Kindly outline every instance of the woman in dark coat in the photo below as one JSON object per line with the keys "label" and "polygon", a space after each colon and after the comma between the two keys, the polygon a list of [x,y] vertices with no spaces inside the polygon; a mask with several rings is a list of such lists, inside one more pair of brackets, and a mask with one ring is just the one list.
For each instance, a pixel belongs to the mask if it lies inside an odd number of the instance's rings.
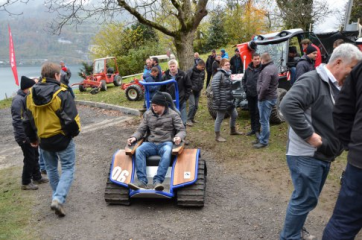
{"label": "woman in dark coat", "polygon": [[227,59],[222,59],[220,63],[220,67],[217,72],[214,76],[212,81],[213,99],[213,107],[217,112],[217,116],[215,122],[215,128],[214,126],[216,137],[216,141],[220,142],[224,142],[227,140],[220,136],[220,128],[226,112],[231,116],[230,121],[230,135],[241,135],[242,133],[236,131],[235,125],[238,114],[234,105],[234,99],[232,95],[232,90],[231,86],[232,84],[230,78],[231,73],[230,68],[230,61]]}

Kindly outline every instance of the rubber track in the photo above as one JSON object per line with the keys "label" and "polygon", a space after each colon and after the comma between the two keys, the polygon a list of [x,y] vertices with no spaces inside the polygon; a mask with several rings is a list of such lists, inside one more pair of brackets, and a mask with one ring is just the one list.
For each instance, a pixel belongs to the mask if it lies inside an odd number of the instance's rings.
{"label": "rubber track", "polygon": [[109,179],[110,174],[108,174],[108,176],[105,191],[105,200],[108,204],[113,205],[130,205],[129,189],[119,185],[112,183]]}
{"label": "rubber track", "polygon": [[206,181],[207,171],[206,166],[206,162],[200,158],[199,162],[198,171],[198,176],[197,180],[195,184],[184,187],[177,190],[177,204],[178,206],[187,207],[203,207],[204,205],[205,197]]}

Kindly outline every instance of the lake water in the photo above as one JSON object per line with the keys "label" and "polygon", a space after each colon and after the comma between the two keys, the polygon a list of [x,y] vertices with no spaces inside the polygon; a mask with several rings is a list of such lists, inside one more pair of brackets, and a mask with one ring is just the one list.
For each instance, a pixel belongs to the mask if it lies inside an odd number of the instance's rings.
{"label": "lake water", "polygon": [[[6,66],[8,67],[0,67],[0,100],[1,100],[5,99],[7,94],[7,97],[11,97],[15,95],[19,88],[15,83],[14,77],[10,66]],[[41,67],[39,66],[32,66],[26,67],[18,66],[17,70],[18,70],[19,85],[21,80],[21,76],[34,77],[39,77],[40,75]],[[82,78],[78,76],[79,69],[83,66],[79,65],[75,65],[73,66],[69,65],[71,66],[67,66],[71,71],[72,72],[72,76],[70,80],[70,83],[74,83],[79,82],[83,79]],[[74,86],[77,87],[79,86]]]}

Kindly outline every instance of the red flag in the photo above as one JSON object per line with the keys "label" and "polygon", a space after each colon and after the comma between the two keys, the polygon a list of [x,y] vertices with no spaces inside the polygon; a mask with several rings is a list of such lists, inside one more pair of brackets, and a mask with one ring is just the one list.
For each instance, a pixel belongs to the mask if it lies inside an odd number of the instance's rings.
{"label": "red flag", "polygon": [[16,85],[19,86],[18,75],[17,71],[15,55],[13,41],[11,32],[10,27],[8,24],[9,36],[9,57],[10,63],[13,73]]}

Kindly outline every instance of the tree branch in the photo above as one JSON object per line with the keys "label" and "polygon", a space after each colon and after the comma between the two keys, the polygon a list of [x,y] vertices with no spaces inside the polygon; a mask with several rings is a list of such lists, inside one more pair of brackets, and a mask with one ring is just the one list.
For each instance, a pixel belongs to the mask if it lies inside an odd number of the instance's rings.
{"label": "tree branch", "polygon": [[184,17],[185,19],[184,13],[181,8],[181,7],[177,1],[175,0],[171,0],[171,2],[174,6],[177,9],[178,13],[179,14],[175,15],[179,21],[181,25],[182,28],[186,28],[186,25],[184,19],[185,21]]}
{"label": "tree branch", "polygon": [[139,22],[150,26],[162,32],[167,35],[174,37],[176,36],[176,34],[159,24],[149,20],[144,17],[134,8],[127,4],[125,0],[118,0],[118,4],[125,9],[131,14],[138,19]]}

